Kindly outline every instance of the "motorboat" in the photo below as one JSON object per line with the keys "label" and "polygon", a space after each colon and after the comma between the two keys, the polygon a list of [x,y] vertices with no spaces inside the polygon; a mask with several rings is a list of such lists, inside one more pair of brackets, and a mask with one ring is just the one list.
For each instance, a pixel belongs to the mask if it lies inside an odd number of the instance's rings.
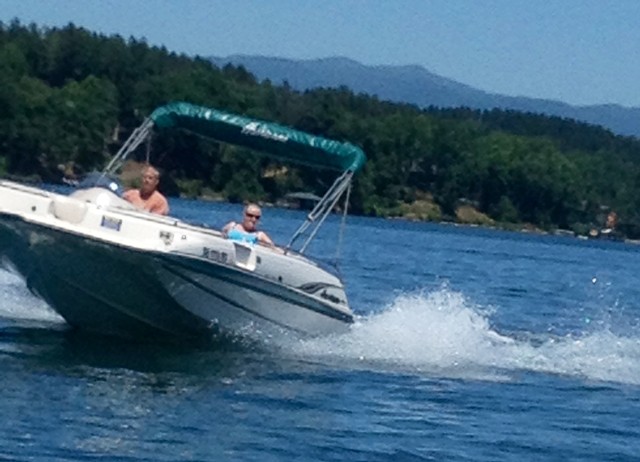
{"label": "motorboat", "polygon": [[[363,166],[366,158],[362,150],[352,144],[319,137],[280,125],[183,102],[174,102],[158,108],[137,128],[105,169],[92,181],[69,194],[62,194],[12,181],[0,181],[0,251],[4,267],[19,272],[32,292],[42,298],[73,327],[94,333],[150,339],[163,337],[198,338],[215,335],[254,336],[294,335],[303,337],[324,335],[346,331],[355,319],[340,275],[305,254],[309,244],[340,198],[347,197],[353,175]],[[218,230],[192,224],[170,216],[160,216],[141,211],[122,198],[116,178],[122,164],[154,131],[182,129],[222,142],[247,147],[279,159],[337,171],[335,182],[283,247],[253,245],[228,239]]]}

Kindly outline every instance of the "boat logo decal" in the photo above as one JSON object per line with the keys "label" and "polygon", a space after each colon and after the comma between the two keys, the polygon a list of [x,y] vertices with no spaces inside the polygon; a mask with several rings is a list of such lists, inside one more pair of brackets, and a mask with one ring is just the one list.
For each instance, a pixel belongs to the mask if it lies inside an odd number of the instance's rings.
{"label": "boat logo decal", "polygon": [[345,304],[346,306],[346,301],[342,299],[338,296],[331,292],[333,288],[333,286],[329,284],[321,282],[317,282],[311,283],[304,284],[298,287],[299,289],[304,291],[310,294],[317,294],[322,298],[336,304]]}
{"label": "boat logo decal", "polygon": [[320,294],[321,297],[330,301],[336,304],[345,304],[345,301],[334,295],[330,293],[329,294],[325,288]]}
{"label": "boat logo decal", "polygon": [[312,283],[307,283],[300,286],[297,288],[299,289],[306,292],[310,294],[314,294],[322,289],[330,286],[329,284],[321,282],[310,282]]}
{"label": "boat logo decal", "polygon": [[260,124],[256,122],[251,122],[242,127],[242,134],[253,135],[282,142],[288,142],[288,136],[281,134],[276,133],[272,131],[267,127]]}
{"label": "boat logo decal", "polygon": [[217,250],[206,247],[203,247],[202,252],[202,257],[216,262],[226,264],[229,260],[228,254],[226,252],[222,252]]}
{"label": "boat logo decal", "polygon": [[120,231],[122,223],[122,220],[111,217],[106,216],[102,216],[101,222],[100,226],[109,229],[117,231]]}

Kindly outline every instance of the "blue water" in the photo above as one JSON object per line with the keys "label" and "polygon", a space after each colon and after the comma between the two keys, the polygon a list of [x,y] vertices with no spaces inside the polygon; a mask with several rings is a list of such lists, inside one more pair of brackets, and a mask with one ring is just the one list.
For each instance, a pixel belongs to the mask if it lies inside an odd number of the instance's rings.
{"label": "blue water", "polygon": [[[344,235],[340,267],[358,320],[350,334],[307,341],[275,341],[268,344],[223,343],[197,347],[133,344],[74,333],[42,302],[32,296],[16,276],[0,271],[0,345],[1,391],[0,460],[23,461],[286,461],[500,461],[545,460],[579,461],[640,460],[640,246],[440,225],[351,217]],[[174,200],[170,203],[176,216],[217,228],[239,217],[241,206]],[[305,215],[299,212],[266,208],[262,225],[278,243],[285,243]],[[329,261],[335,257],[334,242],[339,233],[339,217],[332,217],[311,252]]]}

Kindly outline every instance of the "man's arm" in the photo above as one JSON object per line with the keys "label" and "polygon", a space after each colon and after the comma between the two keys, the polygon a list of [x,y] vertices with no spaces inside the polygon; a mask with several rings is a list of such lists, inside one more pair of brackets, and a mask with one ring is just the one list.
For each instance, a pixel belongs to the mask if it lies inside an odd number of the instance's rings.
{"label": "man's arm", "polygon": [[154,198],[153,204],[149,208],[150,212],[162,215],[168,215],[169,211],[169,207],[168,202],[162,195],[158,193]]}
{"label": "man's arm", "polygon": [[275,247],[274,243],[271,239],[266,233],[262,231],[258,231],[257,233],[257,237],[260,242],[269,245],[267,246]]}
{"label": "man's arm", "polygon": [[234,221],[231,221],[224,226],[221,231],[223,234],[223,235],[227,236],[229,232],[236,224]]}

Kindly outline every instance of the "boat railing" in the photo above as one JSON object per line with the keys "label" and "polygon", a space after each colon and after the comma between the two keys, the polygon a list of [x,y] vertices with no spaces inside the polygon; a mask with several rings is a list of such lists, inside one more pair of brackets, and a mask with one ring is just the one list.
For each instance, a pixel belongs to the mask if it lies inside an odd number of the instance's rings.
{"label": "boat railing", "polygon": [[134,151],[138,146],[148,138],[153,129],[154,124],[150,117],[144,120],[143,124],[136,128],[131,135],[125,142],[104,170],[103,175],[115,174],[115,172],[119,169],[130,153]]}
{"label": "boat railing", "polygon": [[299,250],[302,255],[317,233],[329,214],[335,207],[340,198],[349,188],[353,174],[350,170],[348,170],[335,180],[332,186],[307,216],[307,218],[293,235],[286,247],[287,251],[292,248],[297,239],[308,233],[307,237]]}

